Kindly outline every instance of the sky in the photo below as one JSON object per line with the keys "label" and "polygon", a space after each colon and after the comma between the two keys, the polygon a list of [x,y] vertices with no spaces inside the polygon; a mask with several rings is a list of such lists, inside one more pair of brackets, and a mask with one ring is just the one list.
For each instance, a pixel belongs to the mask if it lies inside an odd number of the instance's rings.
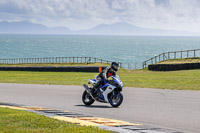
{"label": "sky", "polygon": [[7,21],[11,22],[16,21],[30,21],[30,22],[43,24],[50,27],[60,26],[64,26],[69,28],[72,30],[81,30],[91,28],[99,24],[111,24],[119,22],[126,22],[133,25],[148,28],[170,30],[185,31],[196,32],[200,32],[200,0],[0,0],[0,21]]}

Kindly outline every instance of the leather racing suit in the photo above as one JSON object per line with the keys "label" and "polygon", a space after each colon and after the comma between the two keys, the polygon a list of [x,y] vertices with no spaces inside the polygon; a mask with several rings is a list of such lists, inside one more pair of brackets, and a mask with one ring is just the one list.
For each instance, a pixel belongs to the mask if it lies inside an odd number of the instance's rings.
{"label": "leather racing suit", "polygon": [[97,80],[97,84],[93,87],[97,88],[101,87],[103,84],[104,80],[109,80],[107,79],[111,76],[115,76],[116,74],[116,72],[110,67],[105,68],[99,75],[98,75],[96,79]]}

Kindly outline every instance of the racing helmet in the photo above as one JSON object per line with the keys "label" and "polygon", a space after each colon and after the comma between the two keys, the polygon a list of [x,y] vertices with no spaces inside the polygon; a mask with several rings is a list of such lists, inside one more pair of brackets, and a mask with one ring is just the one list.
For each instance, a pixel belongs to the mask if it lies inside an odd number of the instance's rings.
{"label": "racing helmet", "polygon": [[113,62],[111,63],[111,67],[114,71],[118,71],[119,67],[119,64],[115,62]]}

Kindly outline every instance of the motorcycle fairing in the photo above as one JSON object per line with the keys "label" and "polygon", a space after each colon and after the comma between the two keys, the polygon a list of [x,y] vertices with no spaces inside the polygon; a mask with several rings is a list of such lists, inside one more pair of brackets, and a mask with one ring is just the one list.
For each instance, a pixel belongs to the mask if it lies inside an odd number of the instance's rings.
{"label": "motorcycle fairing", "polygon": [[88,83],[94,85],[97,83],[96,79],[88,79]]}
{"label": "motorcycle fairing", "polygon": [[106,102],[109,102],[108,98],[108,94],[112,92],[116,87],[112,85],[108,85],[106,89],[103,93],[104,98]]}
{"label": "motorcycle fairing", "polygon": [[[100,87],[101,93],[100,99],[105,100],[105,102],[109,102],[108,95],[110,93],[117,87],[111,84],[108,84],[110,83],[105,80],[103,82],[103,86]],[[88,83],[93,84],[91,85],[95,85],[97,83],[96,79],[88,79]],[[113,81],[116,83],[118,83],[117,79],[113,78]]]}

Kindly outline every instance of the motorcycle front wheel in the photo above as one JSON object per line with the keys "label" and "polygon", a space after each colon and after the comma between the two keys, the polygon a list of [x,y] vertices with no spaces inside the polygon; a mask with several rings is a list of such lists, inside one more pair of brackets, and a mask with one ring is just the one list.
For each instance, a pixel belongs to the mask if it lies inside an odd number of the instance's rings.
{"label": "motorcycle front wheel", "polygon": [[123,100],[123,96],[120,92],[116,93],[113,95],[112,94],[109,101],[112,107],[116,107],[120,106]]}
{"label": "motorcycle front wheel", "polygon": [[82,97],[82,101],[85,105],[89,105],[93,104],[95,100],[91,97],[89,93],[85,90],[83,93]]}

